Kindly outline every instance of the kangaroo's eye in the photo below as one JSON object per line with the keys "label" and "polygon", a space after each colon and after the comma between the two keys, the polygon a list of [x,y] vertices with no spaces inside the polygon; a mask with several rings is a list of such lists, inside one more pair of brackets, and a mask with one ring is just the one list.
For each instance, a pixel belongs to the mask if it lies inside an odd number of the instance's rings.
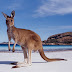
{"label": "kangaroo's eye", "polygon": [[11,21],[12,23],[12,20]]}

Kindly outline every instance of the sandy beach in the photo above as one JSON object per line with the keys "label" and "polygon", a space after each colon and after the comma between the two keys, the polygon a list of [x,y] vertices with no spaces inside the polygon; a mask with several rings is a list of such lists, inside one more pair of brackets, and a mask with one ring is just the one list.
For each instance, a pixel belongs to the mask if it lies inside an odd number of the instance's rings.
{"label": "sandy beach", "polygon": [[0,72],[72,72],[72,51],[61,51],[63,52],[59,51],[61,52],[45,52],[45,55],[50,58],[62,58],[67,59],[67,61],[63,61],[49,62],[44,61],[40,56],[39,53],[35,52],[37,53],[32,53],[32,66],[27,67],[15,68],[13,70],[12,66],[15,66],[10,64],[10,63],[15,62],[23,62],[24,59],[23,54],[24,53],[0,53]]}

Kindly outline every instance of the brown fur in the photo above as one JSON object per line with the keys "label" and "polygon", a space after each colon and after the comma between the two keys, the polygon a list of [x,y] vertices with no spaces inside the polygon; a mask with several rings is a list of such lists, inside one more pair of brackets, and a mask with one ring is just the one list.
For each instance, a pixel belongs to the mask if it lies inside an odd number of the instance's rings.
{"label": "brown fur", "polygon": [[[49,61],[47,62],[53,61],[66,60],[64,59],[50,59],[45,56],[42,46],[42,42],[39,35],[34,32],[30,30],[17,28],[14,26],[14,19],[15,11],[13,11],[12,10],[11,15],[10,17],[4,13],[3,14],[6,19],[7,31],[9,41],[9,45],[8,46],[10,51],[10,43],[11,37],[15,42],[15,43],[13,47],[13,51],[12,49],[13,53],[15,50],[15,45],[18,44],[21,46],[24,54],[24,60],[25,58],[24,64],[27,63],[31,65],[31,51],[34,50],[34,51],[38,50],[41,56],[44,60]],[[15,68],[19,67],[21,66],[17,65],[12,68]],[[28,51],[28,57],[27,54],[27,49]],[[25,66],[27,66],[26,64]]]}

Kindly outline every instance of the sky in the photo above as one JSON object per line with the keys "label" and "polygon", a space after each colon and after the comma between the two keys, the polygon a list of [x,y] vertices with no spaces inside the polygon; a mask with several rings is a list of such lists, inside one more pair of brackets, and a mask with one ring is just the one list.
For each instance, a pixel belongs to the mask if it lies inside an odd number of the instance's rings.
{"label": "sky", "polygon": [[55,34],[67,32],[72,32],[72,0],[0,0],[0,42],[8,42],[7,29],[6,22],[5,24],[5,19],[1,12],[3,12],[10,16],[11,15],[11,11],[14,10],[15,10],[15,15],[14,20],[15,20],[14,24],[15,22],[15,27],[24,29],[28,29],[33,31],[37,33],[41,38],[42,42],[43,40],[47,40],[48,37]]}

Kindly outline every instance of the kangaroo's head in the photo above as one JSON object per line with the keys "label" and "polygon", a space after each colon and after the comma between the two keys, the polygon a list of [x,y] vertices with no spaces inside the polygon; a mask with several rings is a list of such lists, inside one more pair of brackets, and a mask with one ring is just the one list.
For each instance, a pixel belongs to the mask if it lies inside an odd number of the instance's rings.
{"label": "kangaroo's head", "polygon": [[6,19],[6,24],[8,28],[14,26],[14,20],[15,12],[14,9],[11,13],[11,16],[9,16],[6,14],[2,12],[2,13]]}

